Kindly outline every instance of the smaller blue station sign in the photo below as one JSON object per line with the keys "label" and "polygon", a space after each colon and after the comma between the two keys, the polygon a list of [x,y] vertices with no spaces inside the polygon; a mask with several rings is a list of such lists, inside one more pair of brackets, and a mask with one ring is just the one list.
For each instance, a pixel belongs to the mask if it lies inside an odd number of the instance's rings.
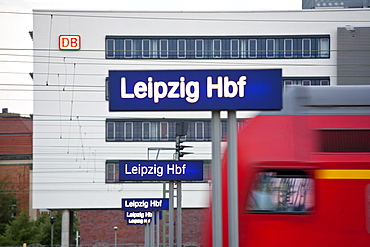
{"label": "smaller blue station sign", "polygon": [[127,225],[144,225],[149,224],[151,223],[151,219],[143,219],[139,218],[135,219],[136,218],[129,218],[131,219],[127,219]]}
{"label": "smaller blue station sign", "polygon": [[203,181],[203,161],[197,161],[193,160],[189,161],[159,160],[152,161],[148,160],[144,160],[138,161],[131,160],[129,161],[119,161],[119,180],[122,181],[190,181]]}
{"label": "smaller blue station sign", "polygon": [[127,199],[123,198],[122,201],[122,210],[129,211],[139,211],[146,210],[144,211],[157,210],[168,210],[169,208],[169,199],[167,198],[157,198],[147,199],[149,198],[140,199],[134,198],[136,199]]}
{"label": "smaller blue station sign", "polygon": [[151,219],[153,216],[154,215],[152,211],[125,211],[124,219]]}

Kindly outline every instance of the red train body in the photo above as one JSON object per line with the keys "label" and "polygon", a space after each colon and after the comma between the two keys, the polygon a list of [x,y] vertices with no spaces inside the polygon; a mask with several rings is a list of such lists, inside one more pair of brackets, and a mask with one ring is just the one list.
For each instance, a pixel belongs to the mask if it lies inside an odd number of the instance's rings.
{"label": "red train body", "polygon": [[[239,246],[301,246],[370,246],[370,87],[348,87],[306,88],[296,87],[284,96],[284,109],[280,112],[267,112],[247,121],[238,133],[238,194],[239,216]],[[223,246],[228,246],[227,191],[227,159],[224,158],[223,165],[223,234]],[[211,246],[211,236],[208,237],[208,246]]]}

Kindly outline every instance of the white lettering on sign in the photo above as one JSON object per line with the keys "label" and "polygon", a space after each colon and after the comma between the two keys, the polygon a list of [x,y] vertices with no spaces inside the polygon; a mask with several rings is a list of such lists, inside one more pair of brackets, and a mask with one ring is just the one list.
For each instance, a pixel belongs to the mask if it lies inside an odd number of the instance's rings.
{"label": "white lettering on sign", "polygon": [[160,208],[162,205],[162,200],[150,200],[150,207],[155,208]]}
{"label": "white lettering on sign", "polygon": [[131,224],[149,224],[151,221],[151,219],[128,219],[128,223]]}
{"label": "white lettering on sign", "polygon": [[80,41],[81,39],[79,35],[60,35],[59,38],[59,49],[62,50],[80,50]]}
{"label": "white lettering on sign", "polygon": [[138,201],[132,200],[134,201],[125,201],[125,207],[128,208],[148,208],[149,204],[148,202],[143,200],[142,201]]}
{"label": "white lettering on sign", "polygon": [[[154,103],[159,103],[161,99],[167,98],[174,99],[183,98],[190,103],[195,103],[199,100],[200,94],[200,88],[199,81],[186,81],[186,77],[180,77],[178,81],[170,81],[166,82],[162,81],[154,81],[152,77],[148,77],[146,82],[142,81],[136,82],[130,91],[134,93],[128,93],[127,89],[126,78],[121,76],[121,98],[126,99],[136,98],[141,99],[148,98],[153,99]],[[247,84],[247,76],[240,76],[237,82],[230,80],[228,76],[218,76],[216,83],[213,83],[213,78],[209,75],[207,78],[207,98],[213,98],[213,90],[217,90],[217,98],[233,98],[237,96],[244,97],[245,93],[245,87]]]}
{"label": "white lettering on sign", "polygon": [[152,166],[141,166],[141,164],[139,164],[136,166],[132,166],[130,170],[130,168],[126,163],[125,165],[125,171],[124,169],[125,174],[129,175],[133,174],[134,175],[139,175],[142,177],[146,175],[155,175],[158,177],[162,177],[163,175],[163,167],[157,167],[156,163]]}
{"label": "white lettering on sign", "polygon": [[173,165],[168,164],[167,167],[167,174],[179,175],[183,174],[182,175],[186,174],[186,164],[181,165],[183,166],[179,166],[176,164],[171,164]]}
{"label": "white lettering on sign", "polygon": [[136,201],[137,200],[128,201],[126,200],[124,204],[124,207],[127,208],[145,208],[145,209],[149,207],[154,208],[158,208],[162,207],[162,200],[158,200],[154,199],[153,200],[145,201],[146,200]]}
{"label": "white lettering on sign", "polygon": [[180,77],[180,81],[170,81],[166,83],[162,81],[157,81],[153,82],[153,77],[147,77],[147,83],[140,81],[136,82],[133,89],[133,93],[127,93],[126,88],[126,78],[122,76],[121,81],[121,98],[137,98],[142,99],[147,97],[152,98],[155,103],[157,103],[162,99],[167,97],[170,98],[184,98],[190,103],[194,103],[198,101],[199,97],[199,81],[193,81],[185,82],[185,77]]}
{"label": "white lettering on sign", "polygon": [[213,95],[213,91],[211,90],[217,90],[217,97],[220,98],[224,97],[227,98],[233,98],[237,95],[239,95],[239,97],[244,97],[244,88],[247,83],[246,81],[247,77],[245,76],[240,76],[238,81],[237,82],[233,81],[230,81],[228,76],[223,76],[225,77],[218,76],[216,84],[213,84],[213,80],[211,76],[207,77],[207,97],[212,99]]}
{"label": "white lettering on sign", "polygon": [[148,218],[152,218],[153,216],[153,212],[148,211],[146,212],[132,212],[126,211],[126,218],[143,218],[141,219]]}

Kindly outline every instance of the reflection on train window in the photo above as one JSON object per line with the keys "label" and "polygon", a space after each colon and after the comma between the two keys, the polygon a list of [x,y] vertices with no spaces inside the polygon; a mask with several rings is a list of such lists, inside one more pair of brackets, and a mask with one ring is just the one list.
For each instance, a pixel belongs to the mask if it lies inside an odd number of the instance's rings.
{"label": "reflection on train window", "polygon": [[269,170],[265,172],[260,172],[256,174],[252,187],[252,191],[248,200],[247,208],[250,213],[256,213],[299,214],[309,212],[313,210],[314,202],[314,182],[303,170]]}

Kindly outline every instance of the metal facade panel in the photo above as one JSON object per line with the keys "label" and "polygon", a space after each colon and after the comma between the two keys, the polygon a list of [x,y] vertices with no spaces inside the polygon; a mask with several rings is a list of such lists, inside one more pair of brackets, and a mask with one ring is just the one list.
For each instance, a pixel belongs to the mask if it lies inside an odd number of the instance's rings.
{"label": "metal facade panel", "polygon": [[344,27],[338,27],[338,51],[337,64],[338,78],[337,85],[370,85],[370,71],[369,67],[370,63],[370,27],[361,27],[348,26]]}

